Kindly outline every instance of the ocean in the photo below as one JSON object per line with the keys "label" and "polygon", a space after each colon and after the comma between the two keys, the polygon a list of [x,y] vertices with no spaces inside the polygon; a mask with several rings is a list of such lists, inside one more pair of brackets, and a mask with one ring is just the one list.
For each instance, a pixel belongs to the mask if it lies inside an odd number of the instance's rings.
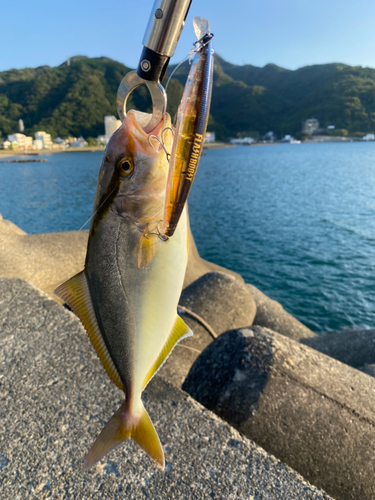
{"label": "ocean", "polygon": [[[318,333],[356,327],[375,328],[375,143],[285,144],[208,150],[207,155],[202,157],[189,199],[189,209],[192,229],[201,257],[239,272],[245,279],[282,304],[287,311]],[[46,163],[0,164],[0,214],[29,233],[77,230],[90,218],[102,152],[44,154],[38,158],[48,159]]]}

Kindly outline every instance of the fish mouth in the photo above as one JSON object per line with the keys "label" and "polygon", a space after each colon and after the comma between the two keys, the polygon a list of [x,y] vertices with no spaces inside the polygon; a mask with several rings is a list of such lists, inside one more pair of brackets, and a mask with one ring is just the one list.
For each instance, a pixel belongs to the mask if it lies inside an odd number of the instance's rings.
{"label": "fish mouth", "polygon": [[130,110],[127,114],[125,119],[127,123],[127,127],[130,134],[137,143],[137,150],[147,155],[152,156],[160,153],[163,149],[169,153],[172,140],[172,136],[171,119],[169,114],[165,113],[157,126],[149,133],[145,132],[144,127],[147,125],[151,118],[151,114],[134,110]]}

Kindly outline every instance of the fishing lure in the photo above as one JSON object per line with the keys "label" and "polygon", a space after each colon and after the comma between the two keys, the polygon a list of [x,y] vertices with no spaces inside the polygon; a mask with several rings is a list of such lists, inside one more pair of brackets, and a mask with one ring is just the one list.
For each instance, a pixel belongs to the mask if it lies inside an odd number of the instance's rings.
{"label": "fishing lure", "polygon": [[177,120],[172,149],[169,161],[169,170],[164,211],[163,230],[164,234],[169,237],[173,235],[175,231],[184,207],[196,173],[203,146],[204,138],[207,126],[212,92],[213,72],[213,53],[212,42],[213,34],[210,33],[208,20],[196,16],[193,21],[195,33],[198,39],[193,60],[177,115]]}

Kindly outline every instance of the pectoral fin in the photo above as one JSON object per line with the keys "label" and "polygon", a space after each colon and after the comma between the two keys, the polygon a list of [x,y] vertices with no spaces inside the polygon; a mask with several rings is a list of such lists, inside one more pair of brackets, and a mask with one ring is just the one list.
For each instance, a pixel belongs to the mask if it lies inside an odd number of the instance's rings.
{"label": "pectoral fin", "polygon": [[82,271],[58,287],[53,293],[66,302],[81,321],[100,360],[110,378],[116,385],[119,389],[124,390],[122,382],[107,349],[98,324],[91,298],[88,281],[85,272]]}
{"label": "pectoral fin", "polygon": [[184,338],[192,336],[193,334],[192,332],[182,319],[178,315],[173,328],[171,334],[168,339],[162,350],[151,369],[147,375],[144,381],[143,386],[143,390],[151,379],[157,372],[166,361],[177,343]]}
{"label": "pectoral fin", "polygon": [[138,255],[138,268],[143,269],[147,267],[150,263],[155,255],[158,247],[159,241],[159,237],[155,234],[144,234],[141,239],[140,244]]}

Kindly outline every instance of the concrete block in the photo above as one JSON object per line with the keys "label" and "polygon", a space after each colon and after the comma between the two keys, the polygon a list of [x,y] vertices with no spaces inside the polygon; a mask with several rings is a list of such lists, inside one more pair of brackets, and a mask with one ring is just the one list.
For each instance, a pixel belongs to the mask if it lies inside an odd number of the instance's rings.
{"label": "concrete block", "polygon": [[[211,272],[202,276],[183,290],[180,300],[180,304],[202,318],[213,330],[215,335],[219,335],[230,329],[247,326],[251,326],[256,312],[255,301],[243,282],[228,274],[220,272]],[[193,363],[204,348],[212,342],[214,338],[200,321],[188,314],[180,312],[181,316],[193,332],[194,336],[183,340],[176,347],[161,370],[161,375],[178,387],[182,385]]]}
{"label": "concrete block", "polygon": [[302,343],[317,350],[327,355],[353,367],[358,368],[366,364],[375,364],[375,329],[369,330],[362,330],[351,330],[340,332],[323,334],[313,338],[305,339],[301,340]]}
{"label": "concrete block", "polygon": [[307,479],[340,500],[373,500],[375,496],[375,458],[373,449],[375,440],[375,380],[363,373],[290,339],[268,329],[255,326],[250,329],[245,329],[227,332],[206,348],[194,364],[183,386],[186,391],[198,401],[227,421],[248,437],[302,474]]}
{"label": "concrete block", "polygon": [[[121,403],[123,395],[110,381],[96,356],[86,335],[75,316],[24,281],[1,279],[0,284],[0,327],[2,334],[0,341],[0,423],[0,498],[5,500],[58,498],[62,499],[119,500],[130,499],[180,500],[184,498],[213,499],[330,500],[329,495],[311,485],[293,470],[270,455],[193,400],[185,393],[156,376],[151,382],[144,395],[144,402],[163,444],[166,457],[166,470],[162,472],[134,442],[129,441],[109,454],[94,468],[86,472],[81,469],[83,456],[104,425]],[[17,293],[16,299],[9,301]]]}
{"label": "concrete block", "polygon": [[281,304],[271,299],[251,284],[246,284],[255,299],[257,310],[256,316],[254,320],[254,324],[271,329],[287,337],[297,340],[305,338],[315,337],[318,335],[308,328],[286,311],[281,305]]}

